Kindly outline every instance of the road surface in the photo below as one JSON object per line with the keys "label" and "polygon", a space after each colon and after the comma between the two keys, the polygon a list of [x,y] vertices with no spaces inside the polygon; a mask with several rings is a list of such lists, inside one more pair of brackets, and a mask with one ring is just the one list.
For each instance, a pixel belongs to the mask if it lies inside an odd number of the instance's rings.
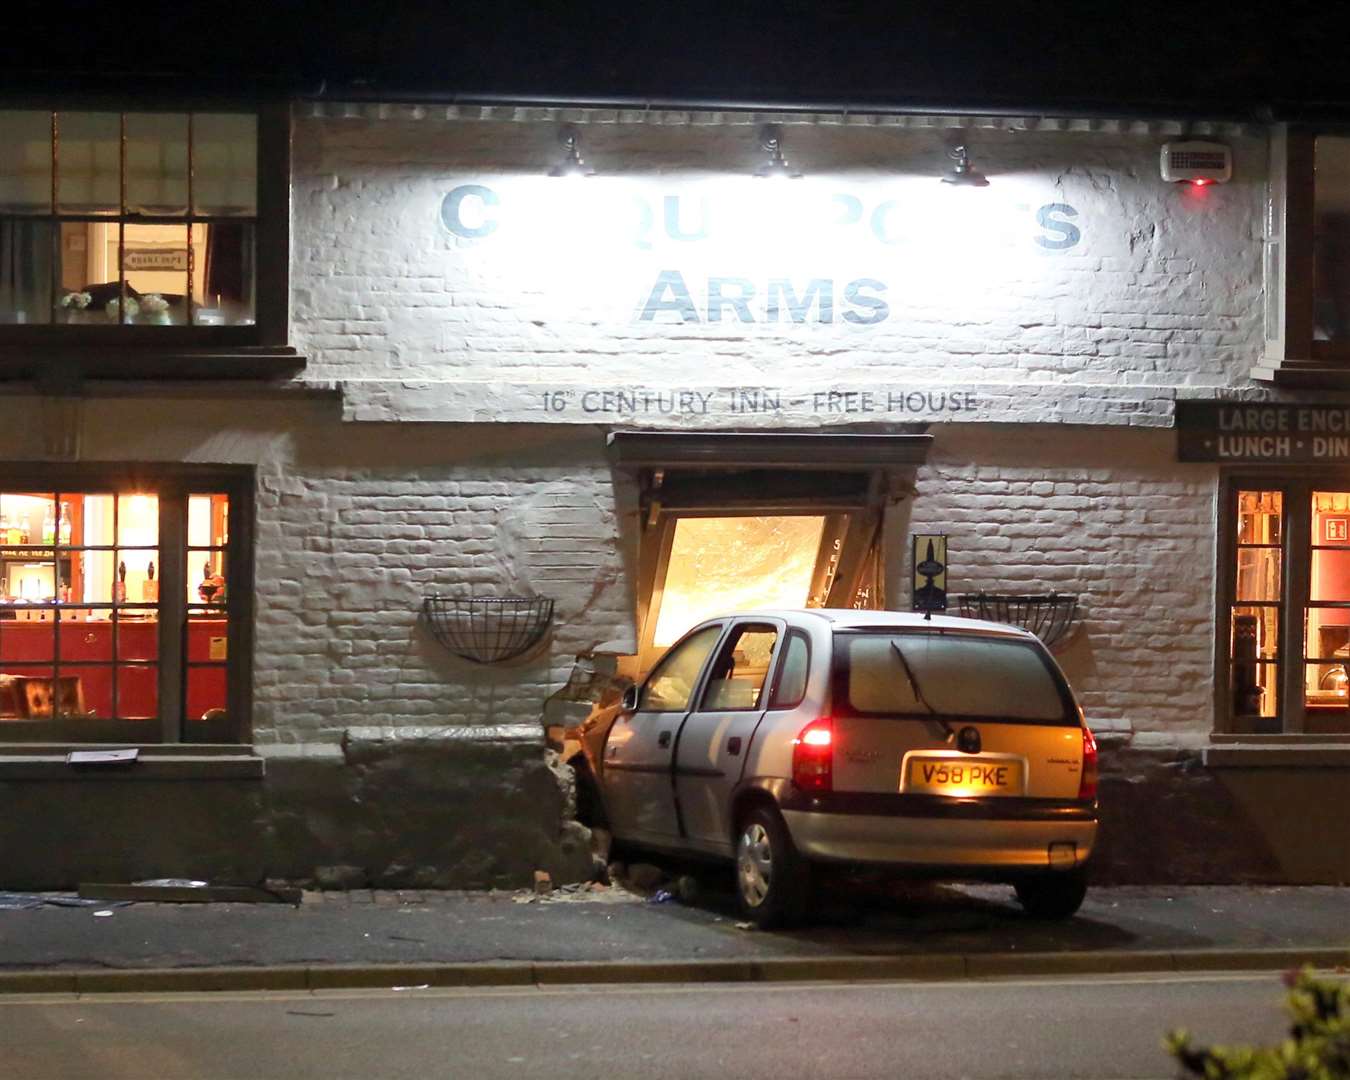
{"label": "road surface", "polygon": [[1282,988],[1277,975],[1219,974],[1204,976],[1130,976],[914,983],[615,986],[566,988],[420,989],[302,993],[122,995],[0,999],[1,1074],[31,1080],[90,1077],[99,1080],[417,1078],[679,1080],[697,1077],[744,1080],[808,1077],[940,1080],[947,1078],[1174,1078],[1177,1073],[1159,1045],[1167,1028],[1185,1025],[1206,1041],[1277,1041],[1283,1033]]}

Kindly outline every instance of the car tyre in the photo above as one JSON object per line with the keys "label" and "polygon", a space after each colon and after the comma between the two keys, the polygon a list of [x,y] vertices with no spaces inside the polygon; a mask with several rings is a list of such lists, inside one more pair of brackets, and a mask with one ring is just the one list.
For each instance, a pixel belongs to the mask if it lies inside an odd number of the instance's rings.
{"label": "car tyre", "polygon": [[737,830],[736,857],[736,882],[739,907],[746,918],[762,929],[797,925],[805,919],[811,891],[810,866],[796,851],[781,815],[773,808],[760,806],[752,809],[742,817]]}
{"label": "car tyre", "polygon": [[1085,897],[1087,886],[1086,873],[1081,869],[1064,872],[1044,874],[1015,883],[1016,896],[1027,914],[1031,918],[1051,920],[1067,919],[1078,911]]}

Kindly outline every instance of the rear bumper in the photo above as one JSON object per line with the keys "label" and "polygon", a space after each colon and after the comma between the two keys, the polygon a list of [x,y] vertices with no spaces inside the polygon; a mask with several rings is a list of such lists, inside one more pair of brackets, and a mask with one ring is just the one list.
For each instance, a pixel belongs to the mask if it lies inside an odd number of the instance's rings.
{"label": "rear bumper", "polygon": [[1092,853],[1098,827],[1094,808],[1076,803],[1048,803],[1038,800],[987,800],[983,802],[924,801],[908,806],[886,806],[884,814],[865,811],[882,807],[864,804],[836,810],[821,804],[806,810],[782,806],[783,817],[798,851],[810,859],[919,869],[924,867],[1012,873],[1051,869],[1067,870],[1083,865]]}

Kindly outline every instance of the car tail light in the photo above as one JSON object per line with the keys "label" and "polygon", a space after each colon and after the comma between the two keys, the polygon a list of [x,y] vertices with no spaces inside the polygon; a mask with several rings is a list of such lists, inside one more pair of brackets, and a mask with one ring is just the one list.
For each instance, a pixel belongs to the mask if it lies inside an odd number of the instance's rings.
{"label": "car tail light", "polygon": [[1096,800],[1098,784],[1098,752],[1095,738],[1085,723],[1081,729],[1083,743],[1080,786],[1078,794],[1078,800]]}
{"label": "car tail light", "polygon": [[792,780],[803,791],[813,793],[828,792],[832,790],[833,743],[832,721],[825,717],[810,722],[793,741]]}

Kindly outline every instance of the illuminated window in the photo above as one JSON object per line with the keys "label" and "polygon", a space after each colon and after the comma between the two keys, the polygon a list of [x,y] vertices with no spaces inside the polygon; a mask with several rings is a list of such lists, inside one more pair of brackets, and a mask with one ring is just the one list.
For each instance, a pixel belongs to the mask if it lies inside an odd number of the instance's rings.
{"label": "illuminated window", "polygon": [[[252,342],[266,296],[259,296],[260,262],[285,254],[287,224],[267,228],[260,216],[261,166],[272,167],[260,154],[261,117],[257,113],[0,110],[0,253],[0,326],[13,340],[18,326],[84,327],[63,335],[115,334],[115,340],[164,341],[165,328],[198,328],[222,341]],[[150,329],[129,337],[132,326]]]}
{"label": "illuminated window", "polygon": [[0,741],[123,742],[239,742],[243,737],[245,699],[236,658],[245,654],[248,559],[232,522],[247,505],[248,487],[244,473],[212,477],[163,473],[136,478],[48,474],[0,484]]}
{"label": "illuminated window", "polygon": [[799,608],[822,599],[811,594],[826,518],[814,516],[690,517],[677,519],[663,586],[653,645],[667,647],[694,624],[718,613],[753,608]]}
{"label": "illuminated window", "polygon": [[1307,479],[1276,483],[1269,479],[1262,482],[1231,481],[1226,492],[1225,541],[1232,560],[1223,587],[1229,591],[1226,618],[1227,706],[1220,725],[1236,733],[1350,732],[1350,676],[1350,492]]}

